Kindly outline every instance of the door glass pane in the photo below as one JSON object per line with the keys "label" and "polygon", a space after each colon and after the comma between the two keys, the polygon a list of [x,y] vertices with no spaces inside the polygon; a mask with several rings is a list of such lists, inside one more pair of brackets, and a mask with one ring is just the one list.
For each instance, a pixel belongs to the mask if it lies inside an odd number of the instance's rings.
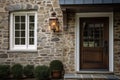
{"label": "door glass pane", "polygon": [[15,23],[15,30],[19,30],[20,28],[20,24],[19,23]]}
{"label": "door glass pane", "polygon": [[99,23],[88,23],[84,22],[83,25],[83,46],[86,47],[102,47],[103,39],[103,25],[105,24]]}
{"label": "door glass pane", "polygon": [[93,40],[89,40],[89,44],[88,42],[89,46],[90,47],[94,47],[94,41]]}
{"label": "door glass pane", "polygon": [[25,23],[21,23],[21,30],[25,30]]}

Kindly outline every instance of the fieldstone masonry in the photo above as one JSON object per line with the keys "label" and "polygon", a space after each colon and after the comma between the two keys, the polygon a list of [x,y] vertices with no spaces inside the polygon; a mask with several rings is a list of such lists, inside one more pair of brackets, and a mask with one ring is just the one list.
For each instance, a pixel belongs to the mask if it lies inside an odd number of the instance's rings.
{"label": "fieldstone masonry", "polygon": [[[60,28],[62,31],[62,12],[60,8],[58,0],[0,0],[0,64],[8,64],[12,65],[16,63],[21,63],[23,65],[29,64],[38,65],[49,65],[50,61],[55,59],[59,59],[59,60],[63,61],[63,32],[55,33],[51,32],[53,31],[48,30],[49,22],[49,18],[50,18],[52,13],[54,12],[56,13],[56,17],[58,17]],[[10,22],[9,18],[10,12],[15,11],[31,11],[36,9],[38,17],[37,32],[37,50],[36,52],[32,51],[34,52],[26,51],[28,52],[22,51],[10,51],[9,48],[9,37],[10,39],[9,33],[9,29],[10,25],[9,24]]]}
{"label": "fieldstone masonry", "polygon": [[[61,60],[64,64],[66,74],[67,73],[75,73],[75,50],[75,13],[69,13],[68,16],[68,28],[65,32],[63,29],[63,17],[61,9],[60,10],[59,0],[0,0],[0,64],[7,64],[12,65],[16,63],[20,63],[23,65],[32,64],[36,66],[37,65],[49,65],[50,61],[57,59]],[[34,51],[32,52],[19,51],[15,52],[9,50],[9,37],[10,39],[9,32],[9,16],[11,11],[21,11],[23,10],[28,10],[26,11],[32,10],[36,10],[38,14],[37,35],[37,50],[35,53]],[[120,14],[119,12],[115,12],[114,15],[114,71],[116,75],[120,75]],[[57,32],[55,33],[49,30],[48,31],[49,21],[50,16],[51,18],[51,13],[52,13],[55,12],[59,20],[59,24],[60,26],[61,32]]]}
{"label": "fieldstone masonry", "polygon": [[63,59],[65,65],[66,71],[66,73],[75,73],[75,62],[74,64],[75,60],[75,13],[69,13],[68,16],[68,27],[67,31],[65,31],[63,35],[64,36],[63,40],[64,39],[63,43],[64,45],[64,50],[63,48],[64,52],[63,50],[64,61]]}
{"label": "fieldstone masonry", "polygon": [[114,68],[115,74],[120,76],[120,12],[115,12],[114,15]]}

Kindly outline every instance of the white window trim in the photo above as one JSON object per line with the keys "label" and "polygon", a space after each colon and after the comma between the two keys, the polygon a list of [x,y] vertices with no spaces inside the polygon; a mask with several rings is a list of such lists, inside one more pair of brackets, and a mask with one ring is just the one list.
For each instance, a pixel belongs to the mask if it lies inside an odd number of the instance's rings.
{"label": "white window trim", "polygon": [[[23,51],[36,51],[37,49],[37,12],[35,11],[24,11],[20,12],[14,12],[10,13],[10,30],[9,28],[10,32],[10,51],[18,51],[22,50]],[[13,20],[14,17],[14,14],[20,14],[18,15],[27,14],[29,15],[34,14],[35,18],[35,27],[34,40],[34,45],[28,45],[30,46],[26,48],[26,44],[25,46],[23,45],[17,46],[16,44],[14,47],[14,41],[15,43],[13,36],[14,38],[13,34],[14,36],[14,30],[13,32],[14,26],[13,22],[14,18]],[[26,25],[27,25],[27,24],[26,23]]]}
{"label": "white window trim", "polygon": [[79,59],[80,61],[79,49],[80,45],[79,47],[80,39],[79,34],[80,30],[79,19],[81,17],[109,17],[109,46],[110,44],[109,49],[109,72],[113,72],[114,70],[114,57],[113,53],[114,55],[113,50],[113,12],[107,12],[109,13],[103,12],[99,12],[101,13],[76,13],[76,29],[75,30],[76,34],[75,38],[76,36],[75,40],[76,38],[75,45],[76,43],[75,50],[75,68],[78,73],[80,70],[80,63]]}

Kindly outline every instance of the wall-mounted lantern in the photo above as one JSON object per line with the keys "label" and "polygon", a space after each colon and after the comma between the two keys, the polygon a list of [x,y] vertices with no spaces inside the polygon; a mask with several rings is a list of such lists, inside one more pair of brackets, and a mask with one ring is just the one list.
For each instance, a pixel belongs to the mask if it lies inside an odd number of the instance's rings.
{"label": "wall-mounted lantern", "polygon": [[59,22],[57,16],[56,18],[56,13],[52,13],[52,17],[50,17],[49,22],[50,29],[54,32],[58,32],[59,30]]}

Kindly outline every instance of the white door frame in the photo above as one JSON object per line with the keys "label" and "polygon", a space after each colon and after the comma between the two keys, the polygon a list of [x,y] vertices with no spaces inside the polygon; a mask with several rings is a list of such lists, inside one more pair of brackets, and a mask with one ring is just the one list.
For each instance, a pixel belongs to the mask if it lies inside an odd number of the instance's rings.
{"label": "white door frame", "polygon": [[79,56],[80,52],[79,48],[80,50],[79,46],[80,47],[79,43],[80,45],[80,38],[79,34],[80,30],[79,19],[81,17],[109,17],[109,71],[112,72],[113,72],[114,64],[113,66],[114,62],[113,64],[114,60],[113,57],[114,59],[113,54],[113,12],[107,12],[109,13],[103,12],[99,12],[101,13],[76,13],[76,29],[75,30],[76,34],[75,38],[76,36],[76,43],[75,41],[76,45],[75,48],[76,46],[75,53],[75,68],[77,72],[80,71],[80,54]]}

